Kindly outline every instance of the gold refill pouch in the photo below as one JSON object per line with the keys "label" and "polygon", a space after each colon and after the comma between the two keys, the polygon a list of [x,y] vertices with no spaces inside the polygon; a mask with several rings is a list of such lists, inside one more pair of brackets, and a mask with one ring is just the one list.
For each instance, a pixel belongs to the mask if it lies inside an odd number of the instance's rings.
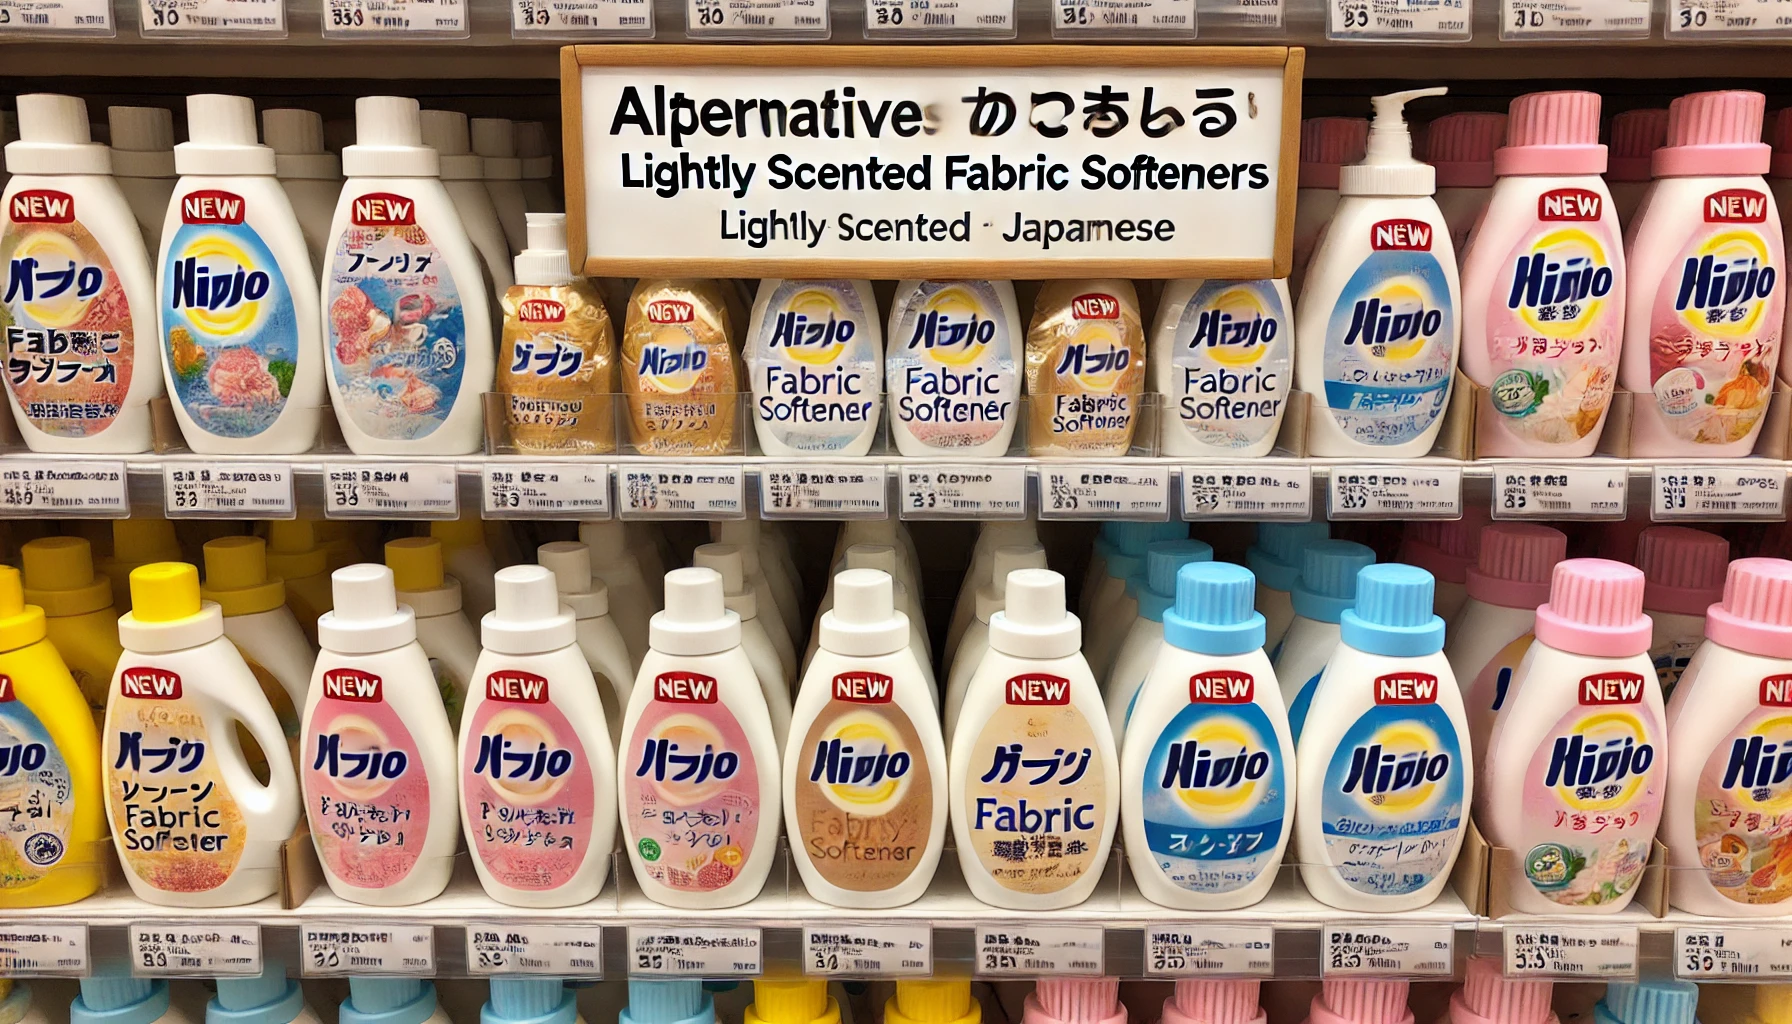
{"label": "gold refill pouch", "polygon": [[1025,377],[1029,400],[1028,451],[1035,456],[1125,455],[1130,448],[1138,417],[1145,372],[1145,340],[1136,291],[1129,280],[1105,279],[1046,282],[1039,290],[1026,342]]}
{"label": "gold refill pouch", "polygon": [[711,280],[683,279],[641,279],[630,296],[622,341],[622,389],[627,401],[631,441],[641,454],[713,456],[737,452],[736,424],[740,385],[739,358],[731,342],[735,336],[722,284]]}
{"label": "gold refill pouch", "polygon": [[616,349],[611,321],[598,290],[588,281],[577,279],[565,285],[515,285],[508,289],[501,301],[504,318],[497,379],[513,444],[519,451],[531,453],[608,454],[616,452],[614,396],[617,382]]}

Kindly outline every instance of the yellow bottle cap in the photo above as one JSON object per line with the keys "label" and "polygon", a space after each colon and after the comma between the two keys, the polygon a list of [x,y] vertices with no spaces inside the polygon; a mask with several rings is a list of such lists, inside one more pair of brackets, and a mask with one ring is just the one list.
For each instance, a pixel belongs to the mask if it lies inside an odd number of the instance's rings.
{"label": "yellow bottle cap", "polygon": [[46,636],[45,615],[41,607],[25,603],[21,572],[13,567],[0,565],[0,650],[12,651],[40,641]]}
{"label": "yellow bottle cap", "polygon": [[149,518],[115,519],[112,524],[113,542],[113,558],[121,562],[136,565],[162,561],[178,561],[183,556],[172,523],[165,519]]}
{"label": "yellow bottle cap", "polygon": [[385,563],[394,573],[395,589],[401,592],[418,592],[435,590],[443,587],[445,582],[442,542],[430,537],[411,537],[387,542],[384,548]]}
{"label": "yellow bottle cap", "polygon": [[939,978],[928,980],[898,980],[895,993],[886,1005],[885,1024],[980,1024],[981,1006],[971,995],[969,978]]}
{"label": "yellow bottle cap", "polygon": [[483,521],[474,515],[454,520],[439,520],[430,522],[429,536],[441,542],[445,550],[471,546],[484,546],[486,542]]}
{"label": "yellow bottle cap", "polygon": [[784,980],[760,979],[754,981],[754,1001],[745,1011],[743,1024],[839,1024],[840,1012],[836,1002],[827,994],[827,984],[824,980],[792,979]]}
{"label": "yellow bottle cap", "polygon": [[41,607],[48,616],[72,616],[111,608],[113,597],[109,578],[95,573],[91,546],[87,540],[72,536],[43,537],[29,542],[20,549],[26,602]]}
{"label": "yellow bottle cap", "polygon": [[1755,990],[1755,1017],[1763,1024],[1792,1024],[1792,984],[1781,983],[1758,985]]}
{"label": "yellow bottle cap", "polygon": [[269,576],[265,541],[258,537],[239,536],[214,539],[203,545],[205,577],[201,592],[203,599],[218,603],[225,617],[262,613],[281,607],[285,600],[285,588],[282,579]]}
{"label": "yellow bottle cap", "polygon": [[201,610],[201,596],[198,571],[192,564],[174,561],[161,561],[140,566],[132,571],[129,578],[133,609],[131,615],[140,622],[171,622],[198,615]]}
{"label": "yellow bottle cap", "polygon": [[275,520],[269,523],[266,554],[268,573],[287,581],[318,575],[328,571],[326,551],[317,544],[312,521],[295,519],[291,520]]}

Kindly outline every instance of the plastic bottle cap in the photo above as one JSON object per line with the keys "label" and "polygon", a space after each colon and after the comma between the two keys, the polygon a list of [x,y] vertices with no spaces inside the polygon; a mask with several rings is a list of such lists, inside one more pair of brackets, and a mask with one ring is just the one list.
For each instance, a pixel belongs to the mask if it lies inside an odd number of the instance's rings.
{"label": "plastic bottle cap", "polygon": [[521,176],[521,161],[516,156],[513,122],[507,119],[493,118],[475,118],[470,122],[472,150],[484,159],[485,178],[489,180],[519,180]]}
{"label": "plastic bottle cap", "polygon": [[320,575],[328,571],[328,552],[316,542],[314,525],[310,520],[273,520],[268,524],[267,553],[269,573],[288,581]]}
{"label": "plastic bottle cap", "polygon": [[1598,143],[1601,97],[1589,91],[1554,91],[1525,94],[1511,101],[1505,146],[1494,154],[1494,171],[1499,175],[1582,175],[1601,174],[1607,169],[1607,149]]}
{"label": "plastic bottle cap", "polygon": [[80,995],[71,1003],[69,1013],[70,1024],[152,1024],[169,1012],[169,989],[166,981],[142,979],[119,975],[101,975],[80,979]]}
{"label": "plastic bottle cap", "polygon": [[356,100],[356,142],[342,151],[342,167],[349,177],[437,177],[440,169],[439,158],[435,150],[423,144],[420,109],[417,100],[402,97],[372,96]]}
{"label": "plastic bottle cap", "polygon": [[1408,523],[1404,529],[1398,560],[1424,568],[1440,580],[1456,584],[1465,584],[1468,569],[1476,564],[1481,532],[1492,522],[1487,506],[1467,505],[1461,518],[1447,521],[1427,520]]}
{"label": "plastic bottle cap", "polygon": [[19,137],[5,146],[7,171],[13,174],[111,174],[113,170],[110,149],[92,141],[86,105],[80,98],[54,94],[34,93],[17,96],[16,103]]}
{"label": "plastic bottle cap", "polygon": [[1469,597],[1487,604],[1510,608],[1533,609],[1548,600],[1550,578],[1554,565],[1566,557],[1566,536],[1560,530],[1535,524],[1501,522],[1489,526],[1481,531],[1477,564],[1467,570],[1466,589]]}
{"label": "plastic bottle cap", "polygon": [[1364,155],[1369,125],[1367,119],[1355,117],[1316,117],[1304,119],[1301,125],[1298,182],[1300,188],[1338,189],[1341,165],[1360,161]]}
{"label": "plastic bottle cap", "polygon": [[1226,980],[1184,979],[1176,982],[1173,996],[1165,1000],[1162,1017],[1164,1024],[1260,1024],[1267,1018],[1260,1005],[1260,982],[1253,980]]}
{"label": "plastic bottle cap", "polygon": [[112,521],[113,550],[112,556],[115,561],[132,565],[139,565],[156,561],[178,561],[183,556],[171,522],[161,518],[129,518]]}
{"label": "plastic bottle cap", "polygon": [[725,607],[725,593],[722,576],[710,568],[692,567],[672,570],[664,576],[665,599],[663,610],[654,614],[650,621],[649,645],[654,651],[677,656],[695,656],[721,653],[739,646],[741,631],[739,614]]}
{"label": "plastic bottle cap", "polygon": [[1435,192],[1435,172],[1431,166],[1414,158],[1410,134],[1404,119],[1404,105],[1413,99],[1447,94],[1447,87],[1407,90],[1373,97],[1374,114],[1367,137],[1364,161],[1341,168],[1339,189],[1343,195],[1370,196],[1429,196]]}
{"label": "plastic bottle cap", "polygon": [[619,1024],[715,1024],[715,1016],[712,999],[699,980],[656,980],[629,978],[627,982],[629,1003],[619,1014]]}
{"label": "plastic bottle cap", "polygon": [[360,563],[337,570],[331,575],[333,608],[319,617],[318,628],[319,646],[326,650],[344,654],[376,653],[405,646],[416,639],[415,613],[410,606],[399,604],[392,569],[373,563]]}
{"label": "plastic bottle cap", "polygon": [[1367,653],[1393,657],[1416,657],[1441,651],[1444,643],[1444,621],[1434,613],[1435,581],[1431,572],[1398,562],[1366,566],[1359,572],[1354,607],[1343,612],[1340,621],[1342,643]]}
{"label": "plastic bottle cap", "polygon": [[1268,589],[1285,592],[1292,591],[1299,578],[1304,549],[1313,543],[1329,539],[1331,526],[1327,522],[1285,523],[1258,523],[1256,542],[1245,552],[1246,566],[1256,574],[1259,584]]}
{"label": "plastic bottle cap", "polygon": [[806,1024],[827,1022],[837,1024],[840,1018],[839,1008],[827,992],[827,982],[819,979],[784,980],[758,979],[753,982],[754,999],[744,1013],[745,1024]]}
{"label": "plastic bottle cap", "polygon": [[580,523],[579,538],[588,547],[593,567],[614,565],[626,561],[633,561],[625,524],[618,520],[604,520]]}
{"label": "plastic bottle cap", "polygon": [[351,977],[349,981],[350,999],[339,1008],[339,1024],[422,1024],[437,1012],[437,996],[433,984],[414,978],[373,978]]}
{"label": "plastic bottle cap", "polygon": [[203,600],[216,602],[226,617],[255,614],[272,610],[284,606],[285,590],[283,580],[269,577],[267,562],[266,543],[262,538],[247,536],[214,538],[203,545],[205,579],[201,590]]}
{"label": "plastic bottle cap", "polygon": [[152,178],[166,179],[176,176],[172,111],[161,107],[112,106],[107,108],[107,115],[113,172],[115,177]]}
{"label": "plastic bottle cap", "polygon": [[990,580],[978,588],[974,596],[976,618],[987,624],[995,613],[1003,609],[1007,580],[1014,571],[1027,568],[1047,569],[1047,558],[1043,546],[1035,542],[1027,545],[1003,545],[992,551]]}
{"label": "plastic bottle cap", "polygon": [[834,606],[820,617],[818,640],[821,649],[848,657],[875,657],[895,653],[908,646],[910,631],[908,616],[895,609],[895,581],[889,572],[866,568],[849,568],[836,575],[833,583]]}
{"label": "plastic bottle cap", "polygon": [[205,1024],[290,1024],[305,1008],[304,996],[299,984],[287,978],[285,964],[274,957],[266,957],[261,975],[248,977],[221,977],[217,979],[217,995],[206,1005]]}
{"label": "plastic bottle cap", "polygon": [[1023,1024],[1126,1024],[1127,1010],[1118,1000],[1118,978],[1089,978],[1083,979],[1050,977],[1038,979],[1034,992],[1026,997],[1023,1012]]}
{"label": "plastic bottle cap", "polygon": [[1137,601],[1139,618],[1161,623],[1164,615],[1175,602],[1177,573],[1183,565],[1212,560],[1213,554],[1211,546],[1197,539],[1154,542],[1147,550],[1144,573],[1128,581],[1128,591]]}
{"label": "plastic bottle cap", "polygon": [[277,172],[274,150],[258,143],[254,102],[247,97],[215,94],[194,94],[187,97],[188,141],[174,147],[176,168],[181,175],[245,175],[272,176]]}
{"label": "plastic bottle cap", "polygon": [[494,610],[482,617],[481,628],[483,647],[495,652],[512,655],[525,655],[551,652],[575,644],[577,640],[576,620],[573,611],[561,603],[553,572],[539,565],[517,565],[498,570],[494,577]]}
{"label": "plastic bottle cap", "polygon": [[1595,657],[1624,657],[1647,652],[1651,641],[1652,621],[1641,611],[1645,585],[1643,573],[1634,567],[1610,560],[1584,558],[1561,561],[1553,569],[1549,603],[1537,608],[1535,635],[1538,641],[1567,652]]}
{"label": "plastic bottle cap", "polygon": [[1163,614],[1164,641],[1179,649],[1215,656],[1234,656],[1262,648],[1266,635],[1266,618],[1254,610],[1255,576],[1247,569],[1230,562],[1189,562],[1179,569],[1176,579],[1174,607]]}
{"label": "plastic bottle cap", "polygon": [[1608,182],[1647,182],[1652,178],[1651,165],[1653,153],[1664,143],[1669,114],[1665,108],[1648,108],[1621,112],[1612,118],[1610,124],[1610,155],[1606,175]]}
{"label": "plastic bottle cap", "polygon": [[742,622],[757,618],[757,594],[746,578],[744,550],[734,545],[713,543],[698,546],[693,552],[693,565],[712,569],[722,576],[726,607],[738,613]]}
{"label": "plastic bottle cap", "polygon": [[[1171,537],[1161,536],[1163,524],[1131,521],[1118,521],[1113,524],[1114,529],[1110,537],[1118,551],[1122,554],[1142,559],[1151,543],[1158,540],[1175,539]],[[1180,528],[1179,536],[1187,536],[1186,527],[1181,524],[1170,524]]]}
{"label": "plastic bottle cap", "polygon": [[1721,601],[1707,609],[1705,635],[1713,642],[1753,655],[1776,658],[1792,658],[1792,562],[1775,558],[1745,558],[1729,563]]}
{"label": "plastic bottle cap", "polygon": [[42,607],[50,616],[72,616],[111,608],[113,599],[110,582],[106,577],[95,573],[90,543],[82,537],[56,536],[31,540],[21,547],[21,556],[25,602]]}
{"label": "plastic bottle cap", "polygon": [[0,651],[13,651],[42,640],[46,634],[45,614],[42,608],[26,603],[21,573],[10,566],[0,565]]}
{"label": "plastic bottle cap", "polygon": [[1055,659],[1077,654],[1081,647],[1081,626],[1077,617],[1065,610],[1065,577],[1049,569],[1027,568],[1013,571],[1007,576],[1003,610],[993,613],[989,622],[989,647],[1004,654],[1025,659]]}
{"label": "plastic bottle cap", "polygon": [[483,180],[484,161],[471,150],[467,116],[462,112],[442,110],[422,110],[420,114],[422,142],[437,152],[439,158],[439,174],[443,180]]}
{"label": "plastic bottle cap", "polygon": [[892,545],[860,543],[847,547],[843,561],[843,568],[859,568],[876,569],[895,574],[897,562],[895,549]]}
{"label": "plastic bottle cap", "polygon": [[526,248],[514,257],[513,266],[516,283],[537,286],[556,286],[568,284],[574,280],[571,268],[566,237],[566,219],[564,213],[546,213],[530,212],[525,214],[527,237]]}
{"label": "plastic bottle cap", "polygon": [[1425,147],[1426,161],[1436,169],[1436,184],[1440,187],[1491,188],[1495,174],[1495,154],[1506,134],[1507,115],[1495,112],[1457,112],[1432,120],[1426,128]]}
{"label": "plastic bottle cap", "polygon": [[1738,175],[1761,175],[1770,169],[1772,148],[1761,140],[1766,98],[1763,94],[1742,89],[1686,94],[1675,99],[1670,103],[1664,143],[1650,158],[1654,177]]}
{"label": "plastic bottle cap", "polygon": [[1462,988],[1453,994],[1450,1005],[1451,1024],[1544,1024],[1555,1019],[1551,1007],[1554,983],[1548,980],[1506,979],[1498,958],[1477,956],[1469,959]]}
{"label": "plastic bottle cap", "polygon": [[1310,1024],[1411,1024],[1414,1016],[1408,1007],[1409,983],[1405,981],[1353,980],[1324,980],[1320,993],[1312,1000],[1309,1017]]}
{"label": "plastic bottle cap", "polygon": [[272,108],[262,112],[262,130],[265,144],[275,151],[276,159],[276,176],[281,179],[338,180],[341,176],[340,159],[325,149],[322,117],[314,111],[294,108]]}
{"label": "plastic bottle cap", "polygon": [[762,574],[762,559],[760,553],[761,531],[757,520],[725,520],[712,530],[714,542],[732,545],[739,549],[743,562],[743,570],[749,578],[756,578]]}
{"label": "plastic bottle cap", "polygon": [[397,590],[409,593],[424,592],[440,589],[446,585],[442,543],[433,537],[412,537],[388,541],[384,546],[385,563],[392,570]]}
{"label": "plastic bottle cap", "polygon": [[1293,609],[1297,615],[1319,622],[1339,623],[1343,613],[1354,601],[1360,569],[1375,563],[1375,552],[1364,545],[1344,540],[1328,539],[1309,544],[1303,552],[1301,576],[1291,592]]}
{"label": "plastic bottle cap", "polygon": [[162,623],[176,621],[198,615],[203,607],[197,568],[188,563],[168,561],[144,564],[132,570],[129,580],[133,609],[132,615],[139,623]]}
{"label": "plastic bottle cap", "polygon": [[543,544],[537,550],[538,563],[552,572],[561,601],[570,607],[578,619],[588,619],[608,615],[607,584],[593,577],[588,546],[578,541],[556,541]]}
{"label": "plastic bottle cap", "polygon": [[1676,526],[1656,526],[1643,530],[1638,539],[1636,564],[1646,579],[1642,606],[1650,612],[1702,616],[1710,606],[1722,600],[1729,554],[1729,542],[1718,535],[1692,528]]}
{"label": "plastic bottle cap", "polygon": [[981,1024],[981,1004],[972,996],[969,978],[937,978],[895,981],[895,994],[885,1003],[884,1024]]}
{"label": "plastic bottle cap", "polygon": [[481,1024],[573,1024],[579,1018],[575,994],[559,978],[513,978],[495,978],[490,982],[489,999],[482,1007],[480,1017]]}
{"label": "plastic bottle cap", "polygon": [[1694,1024],[1699,994],[1698,986],[1694,983],[1665,978],[1646,978],[1638,981],[1615,981],[1608,983],[1605,994],[1595,1008],[1595,1020],[1608,1024]]}

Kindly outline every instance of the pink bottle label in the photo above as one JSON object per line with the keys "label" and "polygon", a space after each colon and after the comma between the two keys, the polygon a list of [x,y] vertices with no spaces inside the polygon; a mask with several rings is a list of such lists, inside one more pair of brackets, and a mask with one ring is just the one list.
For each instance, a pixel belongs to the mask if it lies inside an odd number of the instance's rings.
{"label": "pink bottle label", "polygon": [[508,670],[490,673],[484,680],[485,700],[477,706],[463,750],[462,797],[475,852],[495,881],[512,889],[538,891],[564,886],[577,872],[588,854],[596,808],[591,767],[576,733],[559,707],[552,702],[549,680],[531,672]]}
{"label": "pink bottle label", "polygon": [[653,678],[653,695],[631,735],[622,738],[622,822],[643,874],[668,888],[690,892],[713,892],[733,882],[753,852],[761,813],[758,768],[739,722],[718,696],[718,680],[702,673],[670,670]]}
{"label": "pink bottle label", "polygon": [[417,746],[394,707],[383,700],[383,678],[357,669],[338,667],[322,674],[322,695],[312,714],[312,726],[303,750],[303,787],[309,826],[321,860],[340,881],[359,888],[383,888],[404,881],[420,856],[429,825],[429,781]]}
{"label": "pink bottle label", "polygon": [[1760,679],[1758,704],[1711,753],[1699,777],[1692,818],[1700,861],[1712,886],[1726,898],[1742,904],[1778,904],[1792,897],[1792,675],[1780,674]]}

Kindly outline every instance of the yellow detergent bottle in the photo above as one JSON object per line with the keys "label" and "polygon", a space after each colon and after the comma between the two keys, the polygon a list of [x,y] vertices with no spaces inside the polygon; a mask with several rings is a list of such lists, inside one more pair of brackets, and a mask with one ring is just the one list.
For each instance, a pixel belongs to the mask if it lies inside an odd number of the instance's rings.
{"label": "yellow detergent bottle", "polygon": [[225,635],[238,647],[289,737],[297,735],[316,655],[286,600],[284,581],[269,572],[265,540],[255,537],[239,536],[213,539],[203,546],[205,575],[201,599],[218,603],[224,618]]}
{"label": "yellow detergent bottle", "polygon": [[981,1005],[973,998],[968,977],[900,980],[895,983],[895,995],[886,1003],[884,1024],[979,1024],[981,1017]]}
{"label": "yellow detergent bottle", "polygon": [[113,590],[108,577],[96,573],[89,541],[75,536],[51,536],[29,541],[21,550],[25,602],[40,607],[46,617],[47,637],[62,655],[90,707],[104,710],[107,690],[122,649],[117,636],[117,613],[113,604]]}
{"label": "yellow detergent bottle", "polygon": [[14,812],[0,816],[0,908],[59,906],[81,900],[97,891],[104,880],[106,825],[100,776],[101,760],[99,737],[86,699],[54,646],[46,640],[46,616],[40,607],[25,604],[21,573],[10,567],[0,567],[0,788]]}
{"label": "yellow detergent bottle", "polygon": [[318,542],[315,523],[297,519],[270,521],[267,540],[267,572],[284,581],[287,604],[297,618],[309,642],[316,646],[318,618],[333,607],[328,549]]}
{"label": "yellow detergent bottle", "polygon": [[754,1002],[744,1012],[744,1024],[841,1024],[841,1013],[837,1001],[829,995],[827,982],[819,979],[762,979],[753,981]]}
{"label": "yellow detergent bottle", "polygon": [[128,578],[131,571],[141,565],[166,561],[181,561],[184,557],[171,521],[159,518],[139,517],[112,521],[112,552],[98,561],[98,568],[110,581],[113,594],[113,605],[121,615],[131,609],[131,597]]}
{"label": "yellow detergent bottle", "polygon": [[356,535],[358,529],[376,524],[353,523],[344,521],[316,520],[311,524],[317,543],[323,547],[327,554],[327,563],[329,572],[348,565],[369,560],[362,548]]}

